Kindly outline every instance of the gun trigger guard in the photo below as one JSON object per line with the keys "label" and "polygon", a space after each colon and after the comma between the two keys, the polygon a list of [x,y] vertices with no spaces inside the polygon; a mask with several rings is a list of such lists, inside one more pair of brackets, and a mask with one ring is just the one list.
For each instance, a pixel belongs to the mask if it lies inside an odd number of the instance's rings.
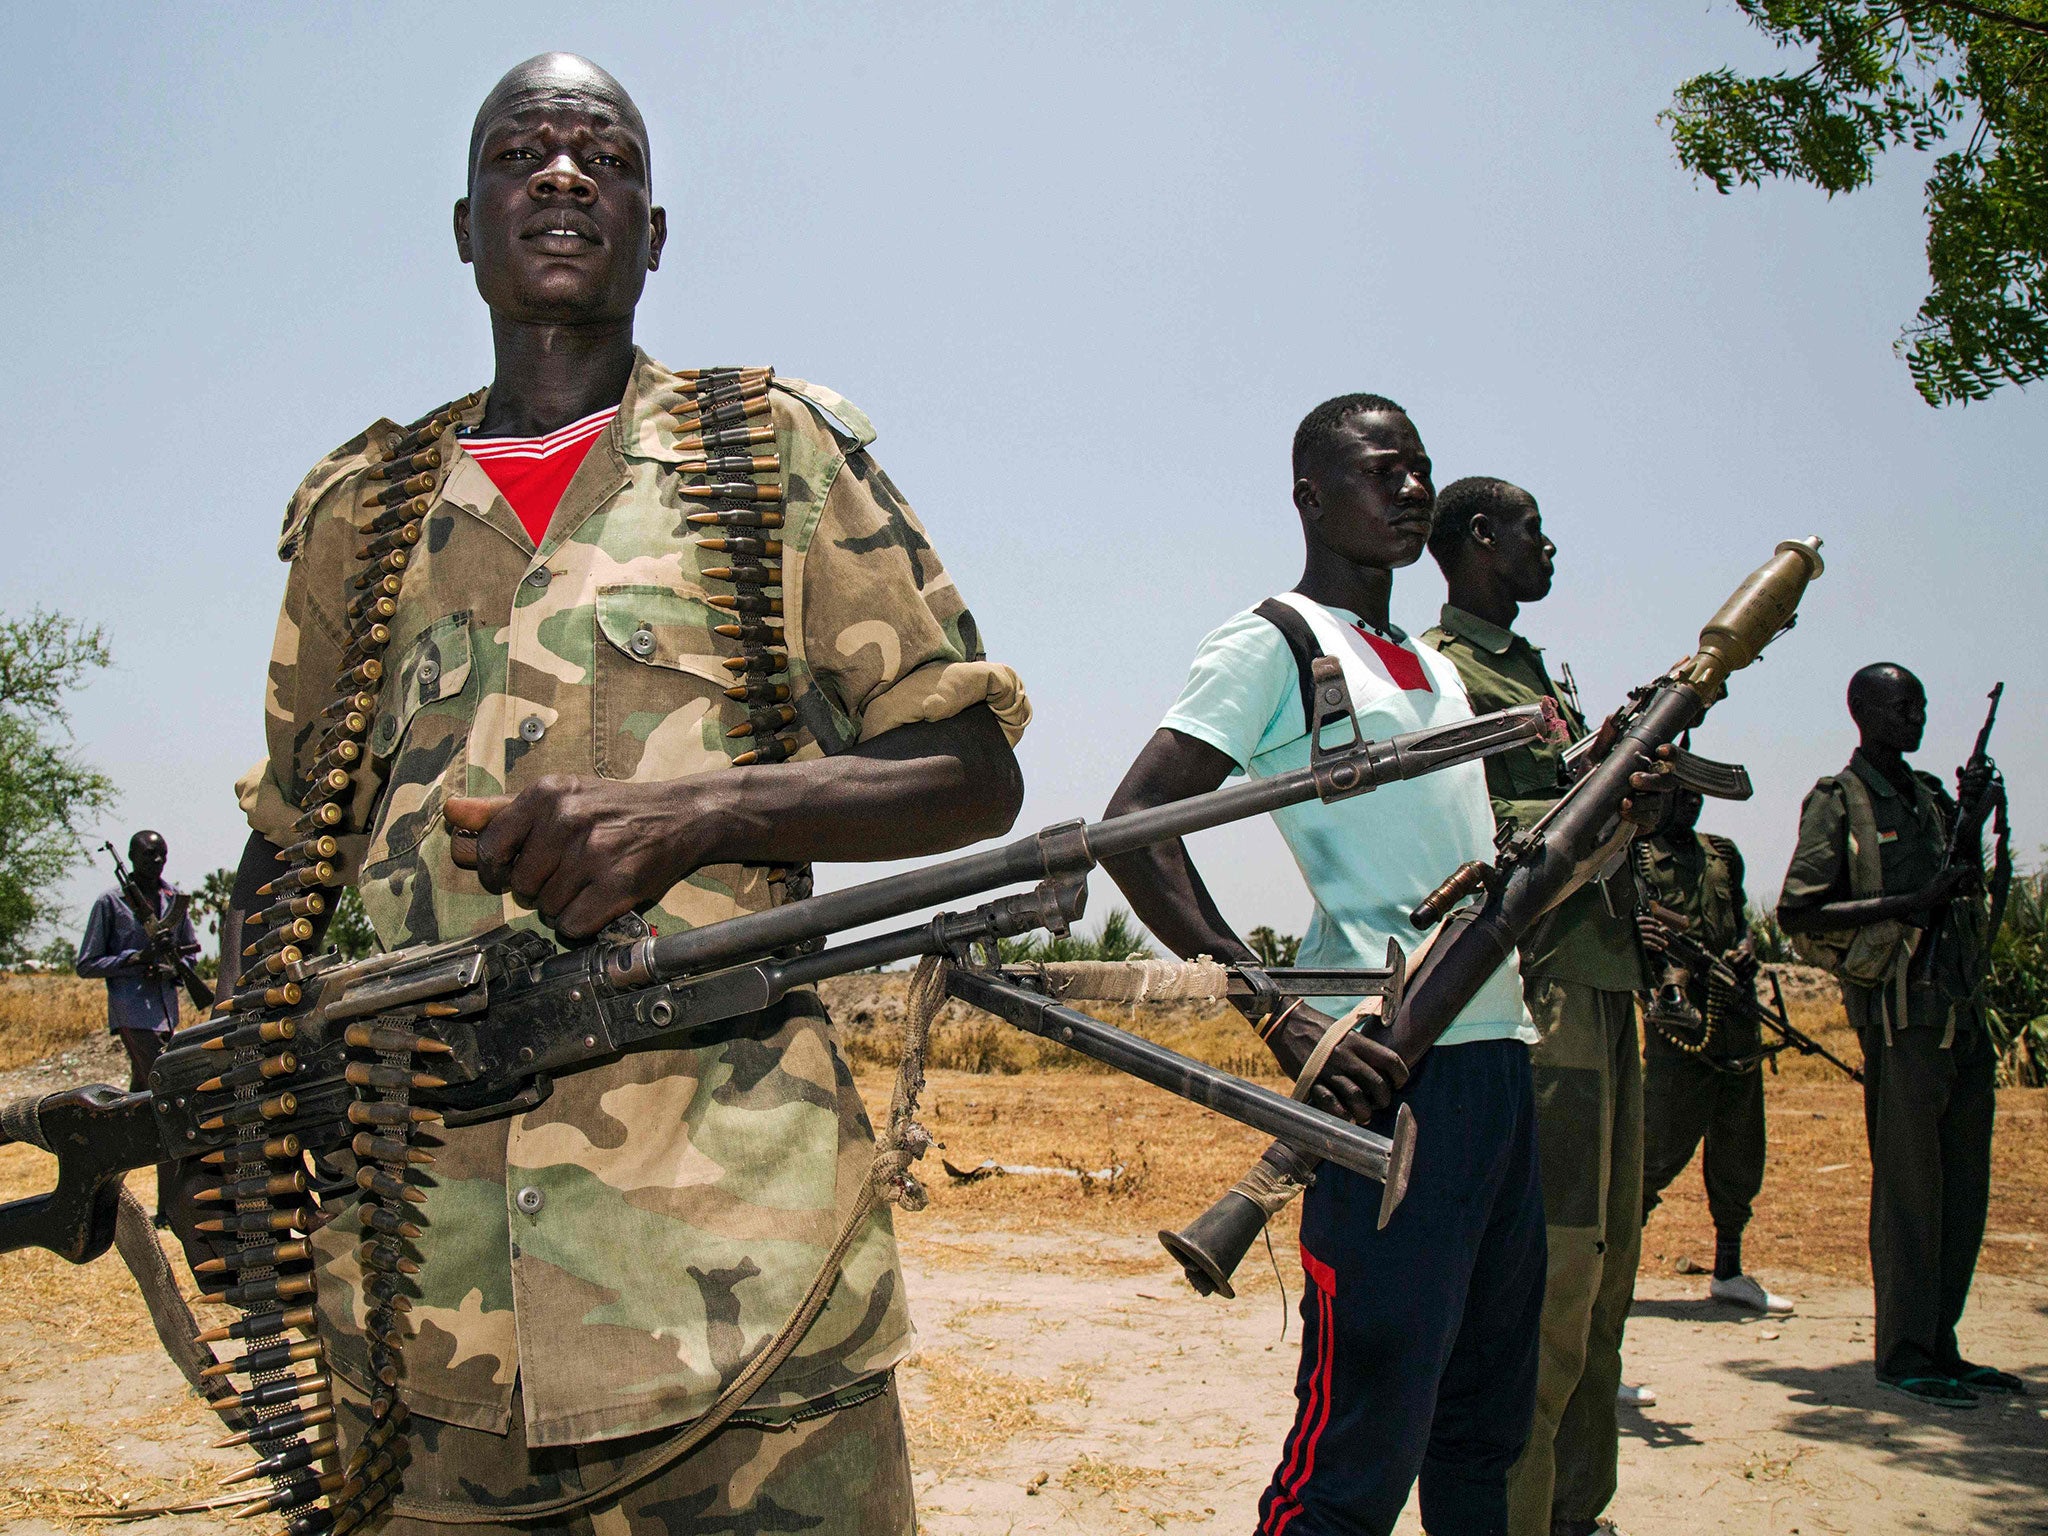
{"label": "gun trigger guard", "polygon": [[467,1127],[512,1114],[528,1112],[541,1106],[551,1097],[554,1085],[551,1076],[540,1073],[515,1094],[504,1100],[466,1110],[447,1109],[442,1113],[442,1124],[452,1128]]}
{"label": "gun trigger guard", "polygon": [[1673,745],[1668,759],[1673,779],[1681,786],[1708,797],[1737,801],[1750,799],[1754,788],[1744,765],[1719,762],[1703,757]]}

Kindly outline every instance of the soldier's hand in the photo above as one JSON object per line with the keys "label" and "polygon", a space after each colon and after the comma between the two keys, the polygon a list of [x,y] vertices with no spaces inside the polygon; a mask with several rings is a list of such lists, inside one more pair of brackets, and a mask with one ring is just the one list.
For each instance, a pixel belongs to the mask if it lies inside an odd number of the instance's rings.
{"label": "soldier's hand", "polygon": [[1944,871],[1914,896],[1914,911],[1916,920],[1923,924],[1938,910],[1957,895],[1971,878],[1971,870],[1966,866],[1961,865]]}
{"label": "soldier's hand", "polygon": [[1667,745],[1658,748],[1650,766],[1631,775],[1630,780],[1631,796],[1621,802],[1620,816],[1637,829],[1637,835],[1656,831],[1666,818],[1671,796],[1679,787],[1673,777],[1672,748]]}
{"label": "soldier's hand", "polygon": [[1959,799],[1966,809],[1974,809],[1984,801],[1997,775],[1996,766],[1988,762],[1967,765],[1959,771],[1958,778]]}
{"label": "soldier's hand", "polygon": [[1761,970],[1761,963],[1749,941],[1745,941],[1727,957],[1729,966],[1744,984],[1753,990]]}
{"label": "soldier's hand", "polygon": [[453,833],[453,858],[460,867],[475,869],[486,891],[514,894],[567,940],[588,939],[615,918],[653,901],[708,861],[707,823],[714,814],[701,791],[687,781],[641,784],[552,774],[513,797],[452,797],[444,812]]}
{"label": "soldier's hand", "polygon": [[1645,913],[1639,913],[1636,918],[1639,937],[1644,946],[1653,952],[1660,953],[1667,947],[1671,932],[1667,926],[1655,917]]}
{"label": "soldier's hand", "polygon": [[[1325,1064],[1305,1102],[1309,1105],[1362,1125],[1388,1104],[1407,1081],[1408,1069],[1401,1057],[1386,1045],[1354,1029],[1339,1043]],[[1277,1062],[1289,1076],[1296,1078],[1335,1019],[1329,1015],[1305,1004],[1297,1007],[1273,1029],[1266,1041]]]}

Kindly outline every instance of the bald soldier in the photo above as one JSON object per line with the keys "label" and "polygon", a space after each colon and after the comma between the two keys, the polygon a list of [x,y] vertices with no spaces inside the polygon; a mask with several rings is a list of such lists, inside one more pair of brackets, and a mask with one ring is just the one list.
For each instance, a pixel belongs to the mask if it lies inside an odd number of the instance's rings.
{"label": "bald soldier", "polygon": [[1799,837],[1776,908],[1781,925],[1808,957],[1834,971],[1863,1052],[1866,1125],[1872,1168],[1869,1240],[1876,1306],[1875,1363],[1879,1386],[1942,1408],[1971,1409],[1980,1395],[2024,1393],[2019,1377],[1963,1358],[1956,1333],[1970,1287],[1987,1217],[1997,1064],[1980,993],[1989,952],[1989,914],[2001,910],[2012,867],[2004,838],[1997,839],[1988,890],[1982,856],[1984,821],[2004,791],[1992,770],[1966,771],[1960,788],[1972,818],[1960,828],[1958,867],[1942,867],[1959,810],[1937,779],[1907,764],[1925,734],[1926,696],[1920,680],[1900,665],[1881,663],[1861,668],[1850,681],[1847,703],[1861,740],[1844,771],[1818,781],[1803,803]]}
{"label": "bald soldier", "polygon": [[[634,309],[668,239],[640,111],[615,78],[577,56],[549,53],[506,74],[477,113],[453,237],[491,315],[496,370],[489,388],[452,405],[456,430],[402,488],[365,473],[402,429],[380,420],[320,463],[289,502],[279,554],[291,563],[266,701],[268,755],[239,786],[251,829],[235,900],[247,912],[298,822],[320,716],[367,677],[340,639],[367,602],[388,627],[372,722],[338,864],[388,948],[518,926],[566,942],[701,925],[802,897],[812,862],[931,854],[1007,830],[1022,799],[1012,745],[1029,715],[1016,675],[985,660],[976,625],[909,506],[871,455],[868,417],[831,390],[757,369],[673,371],[634,346]],[[873,1136],[822,1005],[801,992],[703,1048],[643,1051],[557,1081],[544,1104],[438,1134],[402,1379],[416,1450],[390,1530],[904,1533],[914,1528],[910,1476],[892,1371],[912,1341],[887,1211],[857,1234],[826,1305],[785,1363],[725,1427],[683,1455],[680,1438],[797,1308],[870,1164]],[[335,1375],[344,1453],[361,1435],[369,1380],[354,1207],[319,1232],[321,1331]],[[422,532],[392,579],[359,582],[361,530],[392,497],[418,493]],[[720,289],[716,304],[774,307],[776,296]],[[759,238],[730,223],[691,233],[693,241]]]}

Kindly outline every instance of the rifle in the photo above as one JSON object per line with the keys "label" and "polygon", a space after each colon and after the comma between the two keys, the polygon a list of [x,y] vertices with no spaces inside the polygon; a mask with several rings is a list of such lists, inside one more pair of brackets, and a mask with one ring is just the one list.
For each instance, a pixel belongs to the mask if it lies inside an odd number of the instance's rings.
{"label": "rifle", "polygon": [[[432,1057],[434,1086],[408,1085],[420,1113],[460,1126],[534,1108],[550,1096],[554,1078],[635,1049],[703,1046],[731,1038],[739,1021],[820,980],[923,956],[947,959],[949,995],[1370,1177],[1405,1187],[1407,1147],[1162,1048],[1061,1005],[998,965],[997,941],[1041,928],[1062,935],[1085,908],[1086,876],[1099,859],[1315,798],[1334,801],[1533,741],[1548,727],[1544,710],[1523,707],[1377,742],[1355,736],[1299,770],[1092,825],[1072,820],[996,848],[687,931],[560,951],[544,935],[510,929],[343,962],[334,952],[270,971],[260,957],[244,971],[255,980],[178,1036],[158,1060],[144,1094],[86,1087],[0,1109],[0,1141],[27,1140],[58,1154],[55,1190],[0,1206],[0,1254],[34,1244],[83,1263],[108,1247],[121,1174],[161,1160],[221,1162],[252,1120],[317,1156],[341,1147],[366,1123],[363,1088],[385,1086],[360,1053],[398,1050]],[[1304,973],[1235,968],[1232,987],[1384,993],[1399,969]],[[1034,889],[906,928],[818,950],[833,934],[1030,880]],[[267,1051],[261,1074],[223,1085],[223,1069],[253,1042]],[[242,1025],[236,1015],[283,1011],[282,1016]]]}
{"label": "rifle", "polygon": [[134,879],[110,840],[102,844],[111,859],[125,899],[143,925],[147,938],[143,961],[157,974],[171,973],[184,987],[194,1006],[203,1010],[214,1005],[214,993],[179,947],[178,934],[189,908],[189,896],[181,891],[174,897],[169,910],[160,917],[154,916],[155,904]]}
{"label": "rifle", "polygon": [[[1938,874],[1945,875],[1965,863],[1964,837],[1966,828],[1976,825],[1980,839],[1984,801],[1998,789],[1996,770],[1987,750],[2005,685],[2000,680],[1989,693],[1986,717],[1977,735],[1971,755],[1957,771],[1958,796],[1957,809]],[[1937,940],[1950,906],[1946,901],[1931,914],[1915,955],[1919,983],[1926,984],[1932,977]],[[1962,786],[1971,775],[1988,773],[1985,790],[1977,798],[1965,802]],[[1981,845],[1969,853],[1981,875],[1982,855]]]}
{"label": "rifle", "polygon": [[[1633,775],[1662,763],[1677,783],[1713,795],[1747,779],[1737,768],[1677,755],[1676,741],[1724,695],[1726,676],[1752,663],[1772,640],[1792,626],[1803,590],[1823,571],[1818,538],[1780,542],[1772,559],[1750,574],[1701,630],[1697,650],[1653,682],[1637,689],[1601,733],[1612,743],[1536,824],[1504,838],[1494,864],[1465,863],[1419,905],[1411,917],[1418,928],[1436,930],[1394,1006],[1380,1019],[1362,1023],[1414,1067],[1544,913],[1619,860],[1634,830],[1619,814]],[[1229,1277],[1266,1222],[1311,1182],[1315,1165],[1277,1141],[1246,1176],[1185,1229],[1158,1234],[1198,1293],[1232,1295]],[[1378,1219],[1384,1227],[1394,1207],[1383,1198]]]}
{"label": "rifle", "polygon": [[1764,1047],[1760,1057],[1730,1064],[1730,1070],[1747,1071],[1766,1058],[1776,1071],[1776,1056],[1787,1047],[1806,1055],[1817,1055],[1860,1083],[1863,1074],[1790,1023],[1777,975],[1771,974],[1772,1002],[1768,1008],[1757,998],[1754,983],[1745,983],[1734,967],[1685,931],[1686,918],[1653,901],[1647,910],[1666,930],[1657,947],[1667,959],[1694,975],[1718,983],[1742,1018],[1750,1024],[1773,1031],[1780,1037],[1780,1044]]}

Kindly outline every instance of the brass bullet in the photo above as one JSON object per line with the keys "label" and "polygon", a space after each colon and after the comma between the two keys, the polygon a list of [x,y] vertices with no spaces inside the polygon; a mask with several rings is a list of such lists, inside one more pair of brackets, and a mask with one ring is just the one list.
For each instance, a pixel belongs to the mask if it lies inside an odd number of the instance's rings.
{"label": "brass bullet", "polygon": [[351,1141],[351,1148],[359,1158],[394,1164],[428,1165],[435,1161],[431,1154],[394,1137],[381,1136],[368,1132],[358,1132]]}
{"label": "brass bullet", "polygon": [[722,499],[737,502],[760,502],[775,503],[784,500],[781,484],[761,484],[751,481],[741,481],[677,487],[679,494],[688,498],[700,500]]}
{"label": "brass bullet", "polygon": [[750,684],[737,684],[724,690],[726,697],[737,701],[753,703],[778,703],[790,699],[790,689],[783,683],[758,681]]}
{"label": "brass bullet", "polygon": [[759,747],[736,756],[733,760],[734,766],[745,766],[757,763],[777,763],[785,760],[797,750],[797,740],[792,737],[778,737]]}
{"label": "brass bullet", "polygon": [[757,593],[738,593],[740,594],[711,596],[706,599],[711,606],[739,614],[757,616],[763,615],[779,617],[784,613],[782,599],[771,599]]}
{"label": "brass bullet", "polygon": [[343,819],[346,811],[340,804],[330,801],[313,807],[304,814],[295,825],[294,831],[311,832],[319,828],[337,826]]}
{"label": "brass bullet", "polygon": [[675,438],[674,447],[680,451],[706,452],[715,448],[736,448],[774,443],[775,437],[774,428],[768,424],[735,427],[709,432],[686,432]]}
{"label": "brass bullet", "polygon": [[245,947],[242,953],[244,959],[252,959],[262,955],[273,953],[285,947],[310,940],[313,935],[313,924],[302,918],[285,922]]}
{"label": "brass bullet", "polygon": [[[245,921],[256,926],[264,926],[297,918],[309,918],[321,915],[326,909],[326,899],[316,891],[288,898],[253,914]],[[337,841],[335,847],[337,854],[339,846]]]}
{"label": "brass bullet", "polygon": [[705,538],[698,540],[699,547],[708,551],[727,554],[741,558],[779,558],[783,552],[782,541],[773,539],[763,539],[741,536],[722,536],[715,538]]}
{"label": "brass bullet", "polygon": [[711,567],[702,570],[704,578],[738,584],[748,584],[762,586],[780,586],[782,582],[782,569],[780,565],[757,564]]}
{"label": "brass bullet", "polygon": [[273,1266],[307,1261],[311,1250],[303,1240],[252,1245],[227,1258],[209,1259],[194,1267],[195,1274],[214,1274],[269,1265]]}
{"label": "brass bullet", "polygon": [[438,1123],[441,1117],[438,1111],[386,1102],[372,1103],[354,1100],[348,1107],[348,1119],[352,1124],[370,1127],[400,1125],[421,1125]]}
{"label": "brass bullet", "polygon": [[424,1204],[427,1198],[425,1191],[380,1167],[366,1166],[358,1169],[355,1182],[360,1189],[388,1200],[398,1200],[415,1204]]}
{"label": "brass bullet", "polygon": [[315,1278],[310,1274],[275,1276],[268,1280],[248,1282],[229,1287],[220,1294],[220,1299],[230,1304],[241,1306],[255,1305],[313,1295],[315,1288]]}
{"label": "brass bullet", "polygon": [[260,1477],[274,1476],[338,1454],[338,1443],[334,1438],[296,1445],[234,1473],[222,1480],[221,1486],[226,1487]]}
{"label": "brass bullet", "polygon": [[450,1054],[453,1048],[435,1037],[396,1026],[357,1022],[347,1026],[343,1037],[350,1047],[383,1052],[409,1051],[424,1054]]}
{"label": "brass bullet", "polygon": [[428,1090],[446,1087],[446,1080],[428,1074],[415,1072],[405,1067],[352,1061],[345,1069],[345,1081],[352,1086],[382,1089],[405,1089]]}
{"label": "brass bullet", "polygon": [[202,1379],[211,1379],[231,1374],[252,1375],[267,1373],[304,1360],[321,1358],[324,1348],[319,1340],[311,1339],[278,1344],[253,1350],[236,1359],[218,1362],[201,1370]]}
{"label": "brass bullet", "polygon": [[220,1114],[200,1123],[200,1130],[209,1132],[234,1126],[287,1117],[297,1111],[297,1096],[289,1091],[266,1100],[241,1102],[231,1106]]}
{"label": "brass bullet", "polygon": [[279,1490],[253,1504],[238,1510],[234,1518],[244,1520],[306,1504],[323,1495],[339,1491],[345,1483],[343,1476],[337,1472],[316,1478],[308,1477],[281,1485]]}
{"label": "brass bullet", "polygon": [[[298,1069],[298,1060],[292,1052],[285,1051],[234,1068],[200,1084],[195,1091],[204,1093],[221,1091],[292,1074]],[[281,992],[288,989],[278,988],[269,990]]]}
{"label": "brass bullet", "polygon": [[785,516],[779,509],[767,508],[757,509],[731,508],[722,510],[687,514],[686,521],[695,526],[721,525],[738,528],[782,528]]}
{"label": "brass bullet", "polygon": [[679,460],[675,466],[678,472],[686,474],[774,474],[779,472],[780,466],[778,458],[772,455],[753,455],[688,456]]}
{"label": "brass bullet", "polygon": [[214,1449],[226,1449],[253,1443],[259,1440],[275,1442],[302,1430],[331,1422],[334,1411],[330,1405],[322,1405],[288,1413],[266,1421],[258,1427],[234,1434],[214,1445]]}
{"label": "brass bullet", "polygon": [[794,722],[796,715],[793,706],[784,705],[777,707],[750,711],[747,720],[727,732],[728,739],[746,737],[774,730]]}
{"label": "brass bullet", "polygon": [[421,538],[422,524],[419,519],[413,519],[358,546],[354,555],[358,561],[375,559],[388,553],[409,549],[417,544]]}
{"label": "brass bullet", "polygon": [[[788,662],[787,652],[753,648],[742,655],[724,659],[721,663],[726,670],[737,673],[744,672],[758,675],[775,673],[786,669]],[[720,634],[729,628],[736,629],[740,626],[718,626]]]}
{"label": "brass bullet", "polygon": [[[339,855],[339,841],[330,834],[320,834],[304,840],[280,851],[277,855],[278,860],[287,862],[300,859],[323,860],[333,860]],[[355,755],[360,755],[360,748],[350,745]],[[280,905],[289,906],[293,903],[288,902]]]}
{"label": "brass bullet", "polygon": [[309,1306],[294,1309],[261,1313],[243,1318],[233,1323],[206,1330],[196,1335],[198,1342],[213,1343],[231,1339],[251,1339],[271,1336],[293,1328],[309,1328],[314,1326],[316,1317],[315,1309]]}
{"label": "brass bullet", "polygon": [[392,480],[415,471],[437,468],[441,460],[441,454],[437,448],[429,448],[398,458],[388,459],[370,468],[366,473],[366,478],[382,481]]}
{"label": "brass bullet", "polygon": [[383,1234],[409,1240],[419,1237],[423,1229],[381,1205],[374,1206],[365,1202],[360,1205],[361,1219],[365,1228]]}

